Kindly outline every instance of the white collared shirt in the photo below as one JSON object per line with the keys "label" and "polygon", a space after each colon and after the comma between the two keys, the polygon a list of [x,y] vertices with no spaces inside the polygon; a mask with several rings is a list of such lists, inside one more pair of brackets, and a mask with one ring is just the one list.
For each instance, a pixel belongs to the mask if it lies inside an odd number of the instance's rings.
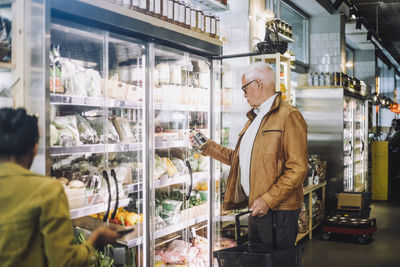
{"label": "white collared shirt", "polygon": [[249,180],[250,176],[250,169],[252,152],[254,141],[263,118],[270,110],[273,103],[275,99],[277,94],[275,94],[269,98],[258,107],[260,108],[255,108],[254,112],[256,116],[244,134],[242,138],[241,143],[239,149],[239,160],[241,180],[241,184],[243,188],[246,195],[249,196],[250,188]]}

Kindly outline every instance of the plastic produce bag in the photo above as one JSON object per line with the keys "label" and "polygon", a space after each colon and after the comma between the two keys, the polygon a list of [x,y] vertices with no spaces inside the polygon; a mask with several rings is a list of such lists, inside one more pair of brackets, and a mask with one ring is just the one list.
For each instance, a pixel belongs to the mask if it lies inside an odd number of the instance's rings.
{"label": "plastic produce bag", "polygon": [[113,125],[110,121],[109,119],[105,119],[102,117],[87,117],[88,120],[93,129],[96,131],[102,143],[118,143],[120,139],[118,134],[115,129]]}
{"label": "plastic produce bag", "polygon": [[100,141],[95,130],[91,127],[89,122],[83,117],[78,114],[76,114],[76,116],[78,128],[80,139],[83,144],[96,144],[100,142]]}
{"label": "plastic produce bag", "polygon": [[201,172],[205,172],[208,171],[209,167],[209,161],[207,157],[201,156],[200,156],[198,160],[198,166],[197,171]]}
{"label": "plastic produce bag", "polygon": [[183,175],[188,173],[188,169],[185,165],[184,161],[180,159],[176,158],[175,157],[172,161],[172,162],[175,166],[177,169],[179,173],[179,175]]}
{"label": "plastic produce bag", "polygon": [[68,60],[62,59],[61,58],[62,70],[62,78],[64,87],[66,90],[66,94],[71,95],[82,96],[86,97],[87,96],[87,92],[85,87],[86,85],[86,80],[85,73],[84,69],[80,66],[75,64]]}
{"label": "plastic produce bag", "polygon": [[86,69],[85,71],[86,81],[86,85],[87,95],[90,97],[101,97],[103,96],[101,82],[101,77],[98,71],[91,69]]}
{"label": "plastic produce bag", "polygon": [[162,160],[156,153],[155,158],[155,163],[154,178],[157,179],[161,177],[167,170],[167,166],[164,160]]}
{"label": "plastic produce bag", "polygon": [[73,115],[69,116],[65,116],[55,117],[53,124],[57,129],[59,133],[58,138],[58,142],[54,143],[63,146],[73,146],[80,145],[81,143],[79,139],[79,133],[78,131],[76,117]]}

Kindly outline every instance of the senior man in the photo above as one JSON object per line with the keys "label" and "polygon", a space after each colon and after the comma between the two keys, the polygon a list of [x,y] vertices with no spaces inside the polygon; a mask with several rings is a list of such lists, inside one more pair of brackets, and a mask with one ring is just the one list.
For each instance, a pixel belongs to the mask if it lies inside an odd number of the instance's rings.
{"label": "senior man", "polygon": [[[299,212],[303,201],[303,189],[302,184],[308,170],[307,161],[307,125],[299,111],[288,103],[282,100],[281,93],[275,91],[275,73],[269,65],[262,62],[251,64],[242,77],[242,90],[247,101],[252,108],[247,114],[248,120],[239,135],[238,141],[234,150],[222,146],[209,139],[201,147],[202,153],[231,166],[224,199],[224,209],[231,209],[249,207],[252,212],[249,218],[249,238],[251,243],[262,243],[269,247],[280,250],[287,249],[293,247],[297,238]],[[190,141],[195,145],[194,138],[190,134]]]}

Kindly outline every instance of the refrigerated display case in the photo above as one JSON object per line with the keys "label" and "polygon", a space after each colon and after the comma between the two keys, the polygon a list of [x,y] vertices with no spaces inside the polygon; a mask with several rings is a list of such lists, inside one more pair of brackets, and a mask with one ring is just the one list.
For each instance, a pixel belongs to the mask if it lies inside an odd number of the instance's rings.
{"label": "refrigerated display case", "polygon": [[[161,262],[172,264],[190,264],[194,262],[206,267],[211,262],[214,198],[219,197],[213,191],[218,185],[218,165],[189,145],[188,132],[191,128],[201,129],[208,137],[219,139],[219,90],[220,76],[218,62],[211,59],[213,55],[222,54],[221,41],[210,37],[173,31],[172,26],[164,28],[142,20],[144,15],[128,8],[105,1],[70,1],[68,6],[61,0],[26,1],[24,8],[27,15],[24,25],[30,34],[25,39],[33,44],[25,47],[25,78],[28,112],[39,114],[39,126],[41,133],[39,152],[33,166],[34,171],[52,176],[64,183],[70,207],[71,218],[77,229],[87,232],[102,224],[108,207],[116,217],[108,223],[134,225],[134,231],[120,240],[116,245],[135,250],[129,253],[136,259],[129,263],[138,266],[153,266]],[[168,256],[167,251],[184,246],[189,249],[178,259]]]}
{"label": "refrigerated display case", "polygon": [[367,113],[368,103],[364,94],[351,88],[343,87],[327,87],[323,88],[299,87],[296,93],[296,101],[298,109],[301,111],[308,125],[308,144],[309,154],[318,154],[323,159],[328,161],[327,182],[327,198],[328,210],[334,210],[336,205],[336,193],[347,191],[363,192],[368,190],[367,167],[367,156],[368,120]]}

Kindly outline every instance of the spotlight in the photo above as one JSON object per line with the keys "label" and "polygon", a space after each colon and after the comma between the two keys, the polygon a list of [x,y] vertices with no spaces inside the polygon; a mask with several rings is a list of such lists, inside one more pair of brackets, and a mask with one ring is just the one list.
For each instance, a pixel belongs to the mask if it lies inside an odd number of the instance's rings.
{"label": "spotlight", "polygon": [[356,29],[359,29],[360,31],[361,27],[361,18],[359,18],[361,17],[357,18],[356,23]]}
{"label": "spotlight", "polygon": [[332,7],[333,5],[333,8],[338,9],[338,8],[343,2],[343,0],[337,0],[333,3]]}
{"label": "spotlight", "polygon": [[353,19],[356,19],[356,12],[354,8],[355,7],[350,7],[349,10],[349,17]]}
{"label": "spotlight", "polygon": [[372,34],[369,30],[367,33],[367,41],[371,41],[372,39]]}

